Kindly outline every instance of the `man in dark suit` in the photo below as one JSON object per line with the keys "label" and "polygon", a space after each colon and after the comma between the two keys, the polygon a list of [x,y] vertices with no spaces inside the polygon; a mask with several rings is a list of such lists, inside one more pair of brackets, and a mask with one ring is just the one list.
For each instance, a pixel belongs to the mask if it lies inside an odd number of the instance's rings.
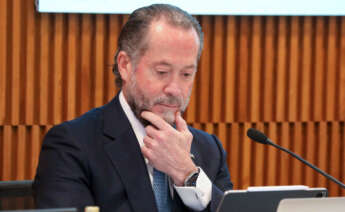
{"label": "man in dark suit", "polygon": [[226,161],[226,155],[219,140],[214,136],[188,126],[181,116],[188,104],[203,44],[203,35],[199,23],[191,16],[179,8],[169,5],[152,5],[137,10],[132,13],[120,34],[114,68],[117,84],[122,89],[111,102],[99,108],[94,109],[74,120],[66,122],[52,128],[47,134],[44,140],[34,185],[36,203],[38,207],[75,207],[82,208],[88,205],[99,205],[102,212],[119,211],[123,212],[156,211],[215,211],[224,191],[232,188]]}

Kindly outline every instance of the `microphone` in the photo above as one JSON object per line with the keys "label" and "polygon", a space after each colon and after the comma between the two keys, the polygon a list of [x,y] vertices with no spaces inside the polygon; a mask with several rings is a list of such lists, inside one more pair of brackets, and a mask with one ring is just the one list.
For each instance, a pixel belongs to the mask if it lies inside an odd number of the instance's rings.
{"label": "microphone", "polygon": [[291,155],[306,165],[310,167],[330,180],[337,184],[344,189],[345,189],[345,184],[344,184],[332,176],[328,174],[314,165],[304,159],[296,154],[287,149],[284,148],[276,144],[271,140],[263,133],[253,128],[249,128],[247,132],[247,136],[253,140],[260,143],[265,144],[271,145]]}

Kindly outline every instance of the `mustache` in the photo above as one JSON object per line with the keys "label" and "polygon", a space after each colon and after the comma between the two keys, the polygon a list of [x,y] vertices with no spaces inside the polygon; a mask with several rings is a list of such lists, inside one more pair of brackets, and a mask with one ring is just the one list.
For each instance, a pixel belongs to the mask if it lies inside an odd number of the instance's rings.
{"label": "mustache", "polygon": [[160,97],[156,98],[153,102],[155,104],[162,104],[175,105],[179,107],[183,104],[183,99],[179,97],[173,96],[169,96],[165,97]]}

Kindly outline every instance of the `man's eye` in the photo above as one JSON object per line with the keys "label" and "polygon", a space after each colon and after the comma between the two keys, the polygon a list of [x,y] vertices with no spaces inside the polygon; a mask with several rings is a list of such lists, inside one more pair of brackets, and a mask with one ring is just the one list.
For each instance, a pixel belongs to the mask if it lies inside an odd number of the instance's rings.
{"label": "man's eye", "polygon": [[188,73],[183,73],[183,77],[186,78],[190,78],[194,75],[191,73],[190,73],[186,72]]}
{"label": "man's eye", "polygon": [[158,75],[165,75],[169,72],[164,71],[157,71]]}

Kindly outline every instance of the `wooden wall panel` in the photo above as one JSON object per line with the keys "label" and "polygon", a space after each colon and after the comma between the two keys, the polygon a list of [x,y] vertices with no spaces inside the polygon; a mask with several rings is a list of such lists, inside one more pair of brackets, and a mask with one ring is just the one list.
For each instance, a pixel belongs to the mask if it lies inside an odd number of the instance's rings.
{"label": "wooden wall panel", "polygon": [[0,139],[1,154],[0,166],[1,180],[14,180],[33,179],[37,167],[38,159],[39,154],[43,137],[46,133],[51,127],[51,125],[41,126],[36,126],[18,125],[14,126],[6,125],[0,127]]}
{"label": "wooden wall panel", "polygon": [[[248,186],[302,184],[327,187],[333,196],[345,194],[340,188],[286,154],[275,149],[254,143],[245,136],[246,131],[250,126],[264,131],[279,144],[294,151],[344,182],[345,176],[345,17],[306,17],[222,16],[197,16],[205,33],[205,43],[189,107],[185,115],[187,122],[197,128],[216,134],[220,139],[228,154],[227,159],[235,189],[242,189]],[[42,14],[35,12],[33,1],[15,0],[0,0],[0,180],[30,179],[34,177],[43,136],[51,126],[76,117],[95,107],[102,105],[109,101],[118,91],[114,84],[114,77],[111,71],[117,44],[117,38],[124,23],[129,15],[58,14]]]}
{"label": "wooden wall panel", "polygon": [[[202,122],[206,122],[210,121],[210,117],[211,111],[209,102],[211,102],[210,94],[211,94],[210,88],[211,82],[211,61],[210,59],[211,55],[211,51],[204,51],[201,56],[201,60],[199,64],[199,68],[197,78],[196,76],[196,81],[198,81],[195,86],[197,90],[196,94],[198,95],[197,98],[199,98],[198,105],[199,106],[197,111],[198,117],[197,121]],[[204,16],[200,18],[200,23],[203,29],[208,32],[212,33],[212,16]],[[211,41],[212,37],[208,36],[205,36],[204,41],[204,50],[211,48]]]}
{"label": "wooden wall panel", "polygon": [[276,30],[278,30],[278,40],[277,63],[277,97],[275,102],[276,106],[276,121],[283,121],[287,119],[287,105],[286,107],[288,100],[286,94],[288,90],[287,84],[288,74],[287,65],[288,45],[287,47],[288,41],[288,28],[287,30],[288,24],[288,17],[280,17],[278,21],[278,26]]}
{"label": "wooden wall panel", "polygon": [[305,17],[304,19],[302,32],[303,36],[301,41],[302,51],[300,55],[304,59],[300,61],[301,65],[301,70],[300,68],[301,76],[301,85],[300,89],[301,89],[300,95],[301,101],[299,105],[301,116],[301,121],[306,121],[310,120],[311,116],[310,109],[313,106],[311,102],[312,88],[312,84],[313,80],[312,75],[312,55],[313,47],[312,43],[313,17]]}
{"label": "wooden wall panel", "polygon": [[338,71],[339,69],[339,74],[337,78],[339,81],[336,91],[340,91],[340,95],[338,95],[337,102],[336,117],[338,117],[340,121],[341,120],[345,120],[345,107],[342,105],[345,105],[345,60],[343,59],[345,56],[345,17],[341,17],[340,34],[340,44],[337,44],[338,48],[338,60],[339,64],[337,66]]}
{"label": "wooden wall panel", "polygon": [[231,175],[237,189],[241,188],[245,188],[249,186],[303,184],[313,187],[327,187],[331,195],[345,195],[340,187],[325,178],[289,155],[272,147],[253,142],[244,135],[248,128],[254,127],[264,132],[274,141],[278,144],[293,151],[334,176],[339,180],[344,181],[344,150],[345,122],[301,122],[265,123],[261,122],[255,123],[217,123],[213,124],[209,123],[202,124],[193,122],[192,126],[217,135],[221,139],[225,149],[228,153],[228,162]]}
{"label": "wooden wall panel", "polygon": [[5,122],[6,104],[6,93],[7,87],[6,83],[7,75],[6,77],[7,69],[7,32],[7,1],[0,0],[0,4],[0,122],[1,124]]}
{"label": "wooden wall panel", "polygon": [[[262,114],[261,105],[257,103],[260,102],[261,94],[260,89],[261,91],[260,85],[262,74],[263,67],[261,66],[262,62],[261,58],[265,56],[262,53],[263,46],[262,37],[263,39],[262,33],[264,29],[263,24],[263,17],[258,17],[254,19],[253,25],[251,42],[252,44],[251,56],[251,60],[249,64],[251,68],[251,74],[249,82],[251,84],[250,97],[248,100],[248,104],[252,107],[251,108],[248,114],[251,121],[256,122],[254,121],[259,121]],[[233,99],[226,104],[228,105],[232,105],[234,101]],[[229,79],[227,82],[235,84]],[[228,118],[227,120],[233,120],[233,118]],[[236,77],[230,76],[232,79]],[[235,52],[235,49],[230,50]],[[229,94],[233,96],[235,94]],[[234,31],[236,29],[231,29]]]}
{"label": "wooden wall panel", "polygon": [[[232,103],[235,102],[236,70],[236,66],[237,60],[235,50],[237,48],[236,31],[237,26],[236,25],[236,18],[232,16],[228,16],[226,26],[226,37],[225,44],[226,48],[225,61],[225,66],[226,70],[224,75],[225,83],[224,89],[225,91],[224,103],[225,105],[224,109],[225,115],[225,122],[229,122],[235,118],[235,104]],[[208,51],[205,50],[203,54]],[[196,84],[198,85],[201,83],[199,82]],[[204,32],[206,32],[204,28]]]}

